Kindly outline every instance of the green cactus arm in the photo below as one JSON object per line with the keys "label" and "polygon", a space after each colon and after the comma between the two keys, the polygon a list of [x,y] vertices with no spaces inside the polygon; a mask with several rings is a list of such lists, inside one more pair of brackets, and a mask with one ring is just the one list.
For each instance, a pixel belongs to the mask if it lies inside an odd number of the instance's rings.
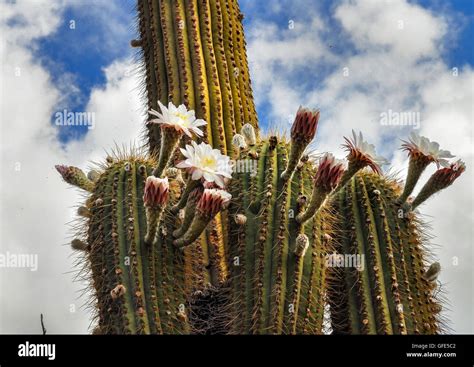
{"label": "green cactus arm", "polygon": [[389,305],[389,301],[391,293],[387,288],[390,277],[390,269],[384,266],[382,258],[382,247],[387,245],[384,241],[383,235],[377,231],[374,210],[369,200],[365,181],[356,176],[360,190],[360,194],[361,206],[359,203],[360,211],[365,219],[367,232],[371,232],[367,235],[369,251],[366,258],[369,272],[371,270],[374,283],[375,298],[378,318],[378,330],[383,333],[392,334],[394,331],[392,325]]}
{"label": "green cactus arm", "polygon": [[224,134],[223,115],[221,88],[217,65],[215,49],[212,36],[212,22],[217,20],[213,19],[214,15],[211,11],[209,0],[198,0],[198,7],[200,16],[199,21],[201,33],[201,41],[203,45],[203,53],[205,62],[206,72],[208,76],[208,85],[210,105],[210,121],[207,122],[211,125],[212,143],[213,147],[219,149],[223,152],[226,152],[226,142]]}
{"label": "green cactus arm", "polygon": [[288,214],[291,208],[290,205],[291,190],[289,184],[285,193],[285,187],[283,190],[280,206],[278,214],[279,223],[277,227],[278,231],[276,237],[274,256],[273,262],[274,290],[271,303],[272,311],[272,317],[270,327],[270,331],[275,334],[279,334],[282,333],[285,301],[285,289],[287,281],[287,274],[286,270],[288,253],[289,240],[286,234],[288,222]]}
{"label": "green cactus arm", "polygon": [[180,92],[181,91],[180,84],[181,81],[179,72],[175,32],[175,21],[173,11],[173,5],[174,1],[170,0],[158,0],[159,4],[161,24],[163,39],[164,51],[168,85],[168,100],[177,105],[181,104],[182,100],[184,99]]}
{"label": "green cactus arm", "polygon": [[269,265],[266,261],[265,246],[271,233],[268,233],[268,224],[273,220],[272,193],[272,178],[274,174],[276,159],[274,149],[269,149],[266,159],[266,165],[265,170],[260,173],[263,177],[263,183],[265,188],[262,194],[262,199],[258,215],[258,219],[260,224],[255,245],[254,255],[255,257],[255,270],[253,276],[253,292],[254,302],[251,321],[251,333],[258,333],[260,329],[263,310],[263,302],[265,290],[264,286],[270,286],[264,283],[264,277],[265,265]]}
{"label": "green cactus arm", "polygon": [[275,215],[278,190],[275,194],[274,188],[277,188],[278,178],[278,156],[277,147],[269,150],[265,175],[265,186],[264,201],[260,215],[262,222],[261,230],[259,236],[259,241],[256,246],[258,251],[256,270],[255,275],[256,279],[255,282],[257,294],[254,315],[253,327],[260,333],[265,332],[269,322],[268,318],[270,305],[269,304],[272,291],[272,249],[274,245],[274,235],[273,228],[275,228]]}
{"label": "green cactus arm", "polygon": [[232,139],[236,132],[236,123],[234,117],[234,107],[232,89],[230,79],[231,72],[228,68],[226,57],[224,38],[223,30],[224,32],[223,14],[220,2],[219,0],[215,0],[209,2],[213,16],[211,27],[213,44],[214,45],[216,68],[217,66],[222,103],[222,124],[224,127],[224,133],[226,145],[226,151],[228,155],[232,155]]}
{"label": "green cactus arm", "polygon": [[[361,279],[359,271],[346,271],[338,267],[331,267],[329,272],[328,291],[328,296],[331,309],[332,327],[334,333],[338,334],[342,333],[347,334],[361,334],[363,329],[366,327],[362,322],[367,312],[363,298],[359,296]],[[346,185],[338,191],[335,197],[339,215],[337,219],[339,226],[338,236],[334,250],[335,253],[346,254],[357,254],[357,243],[356,239],[354,218],[352,214],[352,200],[348,200],[351,196],[351,185]]]}
{"label": "green cactus arm", "polygon": [[[351,183],[351,191],[349,200],[351,200],[352,214],[354,217],[355,232],[356,232],[357,253],[367,258],[367,253],[366,244],[364,240],[365,235],[363,229],[362,217],[359,206],[356,182],[354,179]],[[366,325],[366,329],[368,333],[376,333],[377,328],[376,323],[375,309],[373,305],[372,294],[370,283],[369,273],[364,271],[361,278],[363,303],[366,314],[364,315],[366,318],[362,320],[363,325]]]}
{"label": "green cactus arm", "polygon": [[246,54],[246,42],[244,38],[244,33],[242,23],[243,15],[240,11],[237,0],[228,0],[231,9],[233,29],[233,40],[234,54],[237,60],[238,73],[238,77],[240,88],[242,101],[242,105],[244,113],[244,119],[245,123],[249,123],[257,129],[257,135],[258,133],[258,123],[256,110],[252,95],[252,89],[249,74],[249,69]]}
{"label": "green cactus arm", "polygon": [[72,166],[60,165],[56,165],[55,167],[62,177],[64,181],[71,185],[75,186],[81,189],[89,192],[93,192],[95,186],[94,182],[90,180],[82,170],[76,167]]}
{"label": "green cactus arm", "polygon": [[375,184],[374,179],[367,177],[365,186],[368,198],[371,202],[374,224],[379,242],[380,254],[383,269],[387,269],[383,273],[384,283],[386,290],[387,303],[389,308],[390,319],[392,324],[393,333],[398,334],[406,334],[407,331],[405,318],[403,312],[400,312],[400,306],[402,306],[398,276],[402,275],[396,269],[394,254],[394,245],[390,227],[388,223],[387,213]]}
{"label": "green cactus arm", "polygon": [[[311,190],[313,170],[299,168],[291,181],[285,182],[279,179],[288,159],[288,144],[284,141],[278,143],[275,137],[270,137],[271,143],[263,142],[263,149],[259,149],[258,177],[249,177],[249,173],[236,175],[235,179],[243,177],[241,182],[234,184],[243,190],[235,199],[231,216],[243,208],[248,208],[245,212],[247,229],[242,237],[238,235],[238,224],[233,225],[238,237],[234,243],[232,233],[229,242],[231,258],[239,257],[245,253],[244,260],[238,269],[239,273],[232,273],[230,289],[235,293],[231,299],[237,299],[237,305],[234,304],[232,320],[240,320],[232,326],[232,333],[252,333],[265,334],[322,332],[324,284],[323,260],[313,261],[312,251],[306,253],[296,267],[295,244],[290,252],[289,245],[304,228],[294,220],[293,210],[301,205],[298,202],[303,191]],[[248,203],[258,201],[253,198],[252,190],[248,190],[250,182],[259,187],[259,212],[255,215]],[[304,325],[306,316],[312,320],[311,325]],[[322,249],[322,244],[315,245],[319,256]],[[310,234],[313,227],[312,221],[307,230]],[[323,220],[323,215],[315,219],[319,222]],[[245,157],[248,153],[243,151],[240,157]],[[293,264],[293,269],[289,269],[288,264]],[[288,312],[296,307],[295,313]],[[300,303],[305,306],[299,308]]]}
{"label": "green cactus arm", "polygon": [[263,194],[264,190],[265,176],[261,173],[264,172],[267,160],[267,154],[269,147],[269,143],[264,141],[258,150],[258,159],[257,168],[259,173],[254,178],[251,183],[252,185],[251,190],[253,199],[249,207],[252,212],[256,214],[259,212]]}
{"label": "green cactus arm", "polygon": [[[337,298],[340,306],[335,305],[335,317],[332,322],[335,332],[349,333],[394,333],[398,334],[417,333],[429,334],[439,332],[440,328],[438,316],[440,306],[433,294],[434,284],[425,278],[425,259],[426,252],[421,235],[423,228],[422,224],[413,213],[403,211],[398,200],[400,190],[397,183],[391,182],[379,176],[362,172],[355,176],[345,188],[338,192],[340,215],[350,219],[348,224],[342,227],[341,250],[352,252],[356,251],[366,255],[366,270],[356,272],[345,269],[338,271],[335,282],[329,282],[329,292],[332,298],[332,306]],[[351,249],[352,237],[357,237],[358,249]],[[360,319],[354,311],[358,307],[362,310]],[[349,214],[348,210],[353,212],[354,223]],[[341,291],[344,293],[342,297],[336,298]],[[344,279],[345,283],[339,283],[337,279]]]}
{"label": "green cactus arm", "polygon": [[[376,177],[371,177],[371,189],[373,194],[378,193],[376,200],[382,206],[386,216],[389,234],[392,240],[392,251],[395,270],[396,283],[391,285],[395,291],[399,289],[399,296],[402,307],[398,306],[397,312],[402,311],[407,334],[413,334],[417,327],[417,320],[410,316],[415,310],[412,299],[412,285],[408,279],[407,267],[405,262],[404,251],[402,244],[403,238],[400,227],[400,222],[404,216],[399,216],[400,207],[392,204],[397,201],[397,194],[389,184],[381,179]],[[403,327],[401,332],[404,332]]]}

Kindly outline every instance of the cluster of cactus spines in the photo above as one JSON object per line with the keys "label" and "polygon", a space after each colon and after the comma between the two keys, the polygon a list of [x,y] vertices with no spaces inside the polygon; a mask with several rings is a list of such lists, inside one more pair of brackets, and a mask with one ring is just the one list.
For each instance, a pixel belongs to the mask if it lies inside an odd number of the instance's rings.
{"label": "cluster of cactus spines", "polygon": [[[87,175],[75,166],[55,166],[66,182],[83,190],[88,197],[78,211],[87,228],[71,242],[72,248],[82,254],[96,295],[97,323],[94,333],[321,334],[327,332],[328,306],[333,333],[375,334],[438,333],[442,330],[441,305],[434,293],[440,263],[427,264],[429,253],[424,226],[415,209],[429,197],[452,184],[466,168],[462,161],[449,164],[450,154],[428,139],[414,135],[403,147],[410,155],[408,175],[403,190],[398,181],[383,176],[380,166],[385,162],[364,139],[361,133],[346,140],[347,164],[328,153],[313,162],[305,152],[317,133],[320,111],[301,107],[297,112],[290,139],[274,135],[260,139],[248,72],[240,12],[235,0],[138,0],[140,39],[132,41],[132,47],[142,47],[150,114],[158,117],[147,122],[149,154],[132,152],[117,154]],[[441,165],[413,200],[410,196],[422,172],[431,161]],[[348,255],[362,263],[338,266]],[[230,156],[234,159],[234,170],[229,166]]]}
{"label": "cluster of cactus spines", "polygon": [[[145,83],[149,109],[158,109],[157,100],[166,105],[169,101],[176,105],[183,104],[190,110],[195,110],[197,117],[209,122],[202,139],[223,152],[230,152],[232,148],[232,137],[246,122],[255,127],[259,126],[252,96],[243,30],[241,22],[243,18],[236,0],[138,0],[138,10],[140,39],[132,41],[132,46],[141,48],[146,77]],[[154,124],[148,124],[148,141],[152,152],[160,148],[160,130]]]}

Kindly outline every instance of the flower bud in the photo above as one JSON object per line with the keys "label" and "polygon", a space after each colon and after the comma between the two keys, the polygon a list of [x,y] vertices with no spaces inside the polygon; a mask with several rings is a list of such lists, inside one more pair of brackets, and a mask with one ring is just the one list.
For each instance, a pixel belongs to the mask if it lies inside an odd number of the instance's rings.
{"label": "flower bud", "polygon": [[245,139],[243,135],[239,134],[235,134],[233,137],[232,142],[233,147],[238,150],[239,149],[245,149],[247,148],[247,144]]}
{"label": "flower bud", "polygon": [[292,140],[303,141],[309,143],[314,139],[317,129],[320,114],[320,110],[311,110],[307,108],[300,106],[297,112],[296,117],[291,129],[291,136]]}
{"label": "flower bud", "polygon": [[166,177],[162,179],[154,176],[149,176],[146,180],[143,199],[145,206],[150,207],[155,207],[162,206],[168,201],[169,187],[168,178]]}
{"label": "flower bud", "polygon": [[229,203],[232,196],[227,192],[223,190],[215,189],[205,189],[200,200],[197,205],[197,210],[203,215],[207,217],[213,218],[216,214],[227,207]]}
{"label": "flower bud", "polygon": [[304,234],[299,234],[296,239],[295,250],[295,255],[298,257],[303,257],[305,254],[309,246],[309,241],[308,237]]}
{"label": "flower bud", "polygon": [[247,123],[246,124],[242,126],[241,133],[241,134],[244,138],[247,144],[247,145],[252,146],[256,144],[257,138],[256,140],[256,135],[254,127],[251,124]]}

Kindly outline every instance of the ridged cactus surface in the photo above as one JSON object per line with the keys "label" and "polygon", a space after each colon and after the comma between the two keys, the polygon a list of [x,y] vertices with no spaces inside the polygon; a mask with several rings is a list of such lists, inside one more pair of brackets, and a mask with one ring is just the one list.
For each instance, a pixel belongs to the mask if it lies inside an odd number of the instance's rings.
{"label": "ridged cactus surface", "polygon": [[[83,219],[84,228],[72,242],[72,249],[79,251],[94,292],[97,323],[94,333],[105,334],[319,334],[330,332],[348,334],[429,334],[442,332],[441,303],[437,300],[436,279],[440,269],[439,263],[429,264],[430,254],[425,227],[419,217],[418,206],[433,195],[451,185],[466,169],[463,161],[449,162],[450,153],[439,149],[438,144],[415,134],[403,146],[410,156],[406,184],[383,175],[381,166],[387,163],[359,133],[346,140],[347,159],[342,162],[329,153],[314,156],[308,147],[316,136],[321,111],[299,107],[289,137],[272,135],[266,138],[260,137],[250,84],[240,11],[235,0],[138,0],[140,38],[131,42],[133,47],[141,47],[150,118],[147,122],[148,152],[117,152],[87,176],[78,167],[56,166],[64,180],[86,192],[87,198],[77,212]],[[422,173],[431,162],[439,166],[414,199],[411,195]],[[346,264],[348,257],[357,263]]]}
{"label": "ridged cactus surface", "polygon": [[328,211],[322,210],[309,221],[302,225],[296,222],[295,217],[302,211],[305,197],[311,195],[314,166],[309,162],[302,162],[296,170],[292,179],[284,182],[280,177],[287,166],[290,144],[273,136],[267,141],[262,142],[254,149],[244,152],[240,156],[240,161],[252,161],[252,157],[258,157],[256,164],[258,170],[253,176],[248,173],[235,173],[230,187],[234,198],[229,209],[231,227],[230,232],[229,248],[231,276],[229,284],[233,308],[230,313],[232,324],[231,333],[256,333],[260,334],[275,333],[322,333],[325,301],[325,279],[324,254],[330,250],[331,216]]}
{"label": "ridged cactus surface", "polygon": [[[132,46],[138,47],[142,50],[146,79],[146,93],[149,109],[159,110],[157,100],[166,105],[170,102],[176,105],[183,104],[189,109],[195,110],[197,117],[209,122],[202,139],[224,153],[231,151],[232,136],[246,123],[258,128],[258,122],[252,95],[242,22],[243,17],[236,0],[138,0],[137,5],[139,24],[140,39],[132,41]],[[160,148],[160,128],[149,124],[148,141],[152,152]]]}
{"label": "ridged cactus surface", "polygon": [[354,267],[331,268],[332,277],[337,279],[330,288],[332,317],[332,327],[335,333],[369,334],[419,334],[428,334],[440,332],[437,316],[441,307],[434,295],[435,283],[424,277],[428,266],[426,262],[429,252],[424,245],[424,226],[413,212],[406,212],[397,201],[401,189],[398,183],[373,174],[363,173],[353,178],[333,199],[335,210],[340,219],[339,226],[337,253],[363,255],[365,260],[361,270]]}
{"label": "ridged cactus surface", "polygon": [[89,208],[87,241],[89,245],[87,256],[91,266],[93,286],[98,298],[98,328],[95,332],[106,333],[181,333],[190,331],[184,307],[186,303],[183,254],[168,243],[165,224],[160,229],[156,246],[149,246],[144,242],[147,224],[143,201],[145,181],[153,166],[154,162],[141,157],[129,156],[129,157],[108,163],[98,179],[88,201]]}

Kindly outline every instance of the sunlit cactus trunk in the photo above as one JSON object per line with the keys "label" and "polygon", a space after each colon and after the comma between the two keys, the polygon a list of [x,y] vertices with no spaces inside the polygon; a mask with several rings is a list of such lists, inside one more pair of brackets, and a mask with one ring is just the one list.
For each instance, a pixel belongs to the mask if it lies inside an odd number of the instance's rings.
{"label": "sunlit cactus trunk", "polygon": [[[247,122],[258,128],[258,122],[251,88],[242,23],[243,16],[236,0],[139,0],[137,7],[139,18],[139,40],[133,40],[132,45],[142,49],[145,72],[146,95],[149,109],[158,109],[158,100],[167,105],[170,101],[176,105],[185,104],[188,108],[196,111],[196,116],[209,122],[205,135],[203,140],[226,153],[230,153],[232,148],[232,137]],[[153,125],[149,125],[148,140],[151,151],[158,151],[160,140],[160,129]]]}

